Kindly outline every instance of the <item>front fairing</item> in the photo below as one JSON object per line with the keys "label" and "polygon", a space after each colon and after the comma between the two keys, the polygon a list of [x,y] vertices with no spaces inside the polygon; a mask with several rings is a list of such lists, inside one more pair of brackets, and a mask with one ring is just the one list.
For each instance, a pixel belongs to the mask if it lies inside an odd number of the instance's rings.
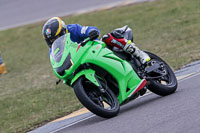
{"label": "front fairing", "polygon": [[[88,44],[83,47],[82,47],[70,39],[70,33],[67,34],[62,36],[56,40],[54,42],[52,45],[52,51],[50,55],[50,59],[53,70],[56,76],[60,79],[72,79],[74,71],[82,64],[82,62],[88,53],[86,52],[90,49],[92,41],[87,43]],[[93,60],[93,57],[89,57],[92,58]]]}
{"label": "front fairing", "polygon": [[57,39],[56,39],[52,45],[52,50],[50,56],[51,65],[52,65],[54,73],[55,73],[57,77],[61,78],[62,76],[66,75],[65,70],[67,70],[71,68],[73,66],[71,57],[70,50],[68,45],[70,44],[66,42],[66,41],[69,35],[64,35],[62,36]]}

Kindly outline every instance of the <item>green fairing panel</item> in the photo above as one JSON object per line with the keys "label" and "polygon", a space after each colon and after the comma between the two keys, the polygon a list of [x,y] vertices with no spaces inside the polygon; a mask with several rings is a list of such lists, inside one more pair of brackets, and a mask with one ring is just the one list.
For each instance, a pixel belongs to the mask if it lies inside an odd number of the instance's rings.
{"label": "green fairing panel", "polygon": [[[119,87],[119,94],[120,92],[118,99],[120,103],[124,100],[125,100],[128,95],[134,90],[141,81],[141,80],[133,70],[131,66],[127,61],[123,60],[114,54],[111,50],[103,48],[102,47],[100,44],[96,44],[98,45],[92,47],[88,52],[89,54],[87,55],[94,58],[88,58],[83,62],[88,62],[94,64],[95,64],[103,68],[107,71],[118,81]],[[127,88],[131,89],[129,90],[131,91],[126,92]],[[95,61],[94,59],[95,57]]]}
{"label": "green fairing panel", "polygon": [[99,85],[95,77],[95,71],[91,69],[86,69],[88,70],[83,70],[77,74],[75,76],[72,80],[71,83],[72,86],[73,84],[79,77],[84,76],[93,83],[97,86],[99,86]]}

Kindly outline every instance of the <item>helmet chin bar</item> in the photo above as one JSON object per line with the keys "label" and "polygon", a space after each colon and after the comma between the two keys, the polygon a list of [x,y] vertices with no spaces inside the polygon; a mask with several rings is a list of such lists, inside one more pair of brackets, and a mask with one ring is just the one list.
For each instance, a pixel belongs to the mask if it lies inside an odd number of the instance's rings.
{"label": "helmet chin bar", "polygon": [[46,42],[49,48],[51,48],[52,44],[49,39],[45,39]]}

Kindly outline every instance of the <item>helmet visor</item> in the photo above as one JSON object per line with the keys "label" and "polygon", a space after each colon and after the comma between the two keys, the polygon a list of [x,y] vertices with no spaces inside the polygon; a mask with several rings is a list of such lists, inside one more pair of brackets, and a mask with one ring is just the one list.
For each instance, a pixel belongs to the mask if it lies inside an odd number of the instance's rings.
{"label": "helmet visor", "polygon": [[62,29],[58,35],[56,36],[55,36],[48,38],[45,39],[49,47],[51,48],[51,46],[55,40],[66,33],[66,29],[64,28],[62,28]]}

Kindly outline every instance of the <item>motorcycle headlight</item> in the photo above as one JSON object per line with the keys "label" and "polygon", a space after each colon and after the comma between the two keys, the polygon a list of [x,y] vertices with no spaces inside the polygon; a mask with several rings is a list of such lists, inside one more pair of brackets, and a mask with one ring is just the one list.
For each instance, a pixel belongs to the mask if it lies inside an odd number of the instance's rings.
{"label": "motorcycle headlight", "polygon": [[57,68],[56,67],[56,71],[59,75],[63,76],[65,74],[65,70],[66,70],[70,69],[73,65],[73,61],[72,63],[70,52],[67,57],[62,65],[63,66],[61,66]]}

